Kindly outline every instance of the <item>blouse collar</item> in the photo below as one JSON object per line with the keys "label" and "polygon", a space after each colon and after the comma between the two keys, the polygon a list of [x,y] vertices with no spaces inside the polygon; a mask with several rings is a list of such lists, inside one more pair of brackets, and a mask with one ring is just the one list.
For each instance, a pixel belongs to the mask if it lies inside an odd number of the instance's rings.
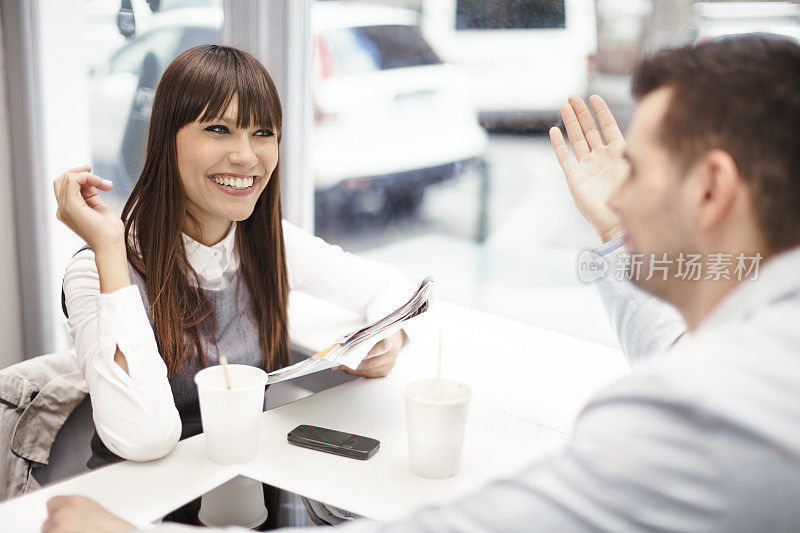
{"label": "blouse collar", "polygon": [[227,273],[237,268],[235,253],[235,237],[236,223],[232,222],[229,231],[221,241],[211,246],[206,246],[193,239],[186,234],[182,234],[188,262],[198,275],[200,279],[201,285],[205,285],[219,281]]}

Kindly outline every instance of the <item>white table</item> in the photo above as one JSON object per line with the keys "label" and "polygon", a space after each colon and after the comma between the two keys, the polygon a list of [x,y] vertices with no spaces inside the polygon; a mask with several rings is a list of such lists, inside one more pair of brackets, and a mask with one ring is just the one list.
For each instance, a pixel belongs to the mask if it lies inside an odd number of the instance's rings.
{"label": "white table", "polygon": [[[38,531],[46,515],[45,501],[55,494],[82,494],[93,498],[125,519],[143,526],[240,473],[297,494],[329,503],[377,520],[395,517],[423,505],[450,500],[558,448],[582,404],[600,387],[628,370],[619,350],[461,307],[440,303],[437,317],[446,333],[445,376],[463,381],[473,388],[461,474],[448,480],[426,480],[408,472],[402,387],[411,380],[431,376],[435,370],[436,328],[417,332],[389,377],[375,380],[355,380],[263,413],[260,456],[248,464],[228,466],[218,465],[205,458],[203,434],[181,442],[168,457],[147,463],[124,462],[70,479],[0,505],[0,522],[4,531]],[[381,451],[368,461],[357,461],[288,445],[285,435],[299,424],[319,425],[374,437],[381,441]],[[314,350],[325,346],[342,332],[353,328],[355,317],[331,313],[323,306],[293,302],[292,334],[295,342]]]}

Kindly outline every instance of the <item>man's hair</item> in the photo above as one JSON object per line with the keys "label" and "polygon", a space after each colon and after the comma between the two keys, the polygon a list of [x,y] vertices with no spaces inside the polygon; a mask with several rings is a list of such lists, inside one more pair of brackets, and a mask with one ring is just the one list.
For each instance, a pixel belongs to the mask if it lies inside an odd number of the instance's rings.
{"label": "man's hair", "polygon": [[719,148],[731,155],[752,194],[754,210],[769,252],[776,253],[800,244],[800,43],[778,36],[754,34],[716,39],[697,46],[664,50],[642,61],[633,75],[632,92],[637,101],[660,87],[672,88],[672,98],[661,125],[660,138],[662,144],[675,158],[684,172],[709,150]]}

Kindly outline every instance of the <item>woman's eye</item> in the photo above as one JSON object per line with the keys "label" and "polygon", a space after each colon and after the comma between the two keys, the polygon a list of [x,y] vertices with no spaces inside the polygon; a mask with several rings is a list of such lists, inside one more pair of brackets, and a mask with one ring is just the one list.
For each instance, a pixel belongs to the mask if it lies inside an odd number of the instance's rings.
{"label": "woman's eye", "polygon": [[216,133],[226,133],[230,130],[225,126],[219,125],[213,125],[206,128],[204,130]]}
{"label": "woman's eye", "polygon": [[[228,127],[221,125],[212,125],[204,129],[210,132],[223,134],[231,132]],[[274,136],[274,131],[267,129],[263,129],[255,132],[253,135],[268,138]]]}

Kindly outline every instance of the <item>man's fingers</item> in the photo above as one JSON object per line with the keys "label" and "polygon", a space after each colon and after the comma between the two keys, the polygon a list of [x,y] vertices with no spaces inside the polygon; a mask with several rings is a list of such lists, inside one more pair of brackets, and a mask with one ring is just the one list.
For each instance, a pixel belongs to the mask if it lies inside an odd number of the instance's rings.
{"label": "man's fingers", "polygon": [[569,97],[569,102],[573,109],[577,117],[579,123],[590,149],[594,150],[603,146],[603,141],[595,119],[590,110],[582,98],[573,95]]}
{"label": "man's fingers", "polygon": [[63,507],[69,503],[71,497],[66,495],[60,495],[58,496],[53,496],[47,500],[46,505],[48,515],[52,515],[59,509]]}
{"label": "man's fingers", "polygon": [[572,172],[578,164],[570,153],[560,129],[557,127],[552,127],[549,131],[550,140],[554,150],[555,154],[564,174],[567,178],[568,181],[571,180]]}
{"label": "man's fingers", "polygon": [[588,99],[597,117],[603,135],[607,143],[624,142],[624,138],[620,129],[614,117],[605,101],[599,95],[593,95]]}
{"label": "man's fingers", "polygon": [[560,109],[569,140],[576,158],[579,160],[590,154],[590,149],[585,137],[573,107],[568,103],[562,105]]}

